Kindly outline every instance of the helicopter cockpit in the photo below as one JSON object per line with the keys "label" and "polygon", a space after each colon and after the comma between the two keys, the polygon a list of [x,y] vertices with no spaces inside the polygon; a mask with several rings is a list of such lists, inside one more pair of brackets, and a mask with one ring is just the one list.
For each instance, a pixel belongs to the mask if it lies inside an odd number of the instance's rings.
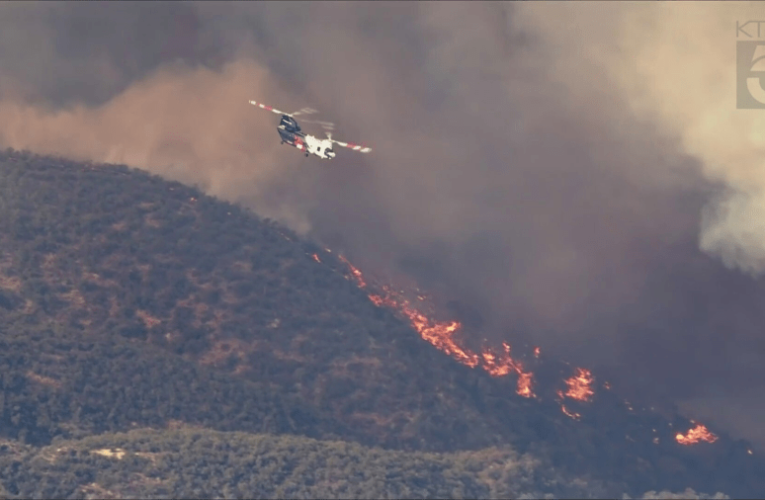
{"label": "helicopter cockpit", "polygon": [[279,125],[283,126],[287,130],[291,132],[301,132],[301,129],[294,118],[286,115],[283,115]]}

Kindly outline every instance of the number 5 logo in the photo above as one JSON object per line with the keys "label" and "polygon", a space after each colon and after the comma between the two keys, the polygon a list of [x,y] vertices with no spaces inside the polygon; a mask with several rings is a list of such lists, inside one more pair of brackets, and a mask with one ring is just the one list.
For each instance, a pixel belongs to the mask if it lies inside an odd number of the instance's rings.
{"label": "number 5 logo", "polygon": [[763,85],[765,81],[765,41],[738,41],[737,46],[737,108],[742,109],[765,109],[765,89]]}

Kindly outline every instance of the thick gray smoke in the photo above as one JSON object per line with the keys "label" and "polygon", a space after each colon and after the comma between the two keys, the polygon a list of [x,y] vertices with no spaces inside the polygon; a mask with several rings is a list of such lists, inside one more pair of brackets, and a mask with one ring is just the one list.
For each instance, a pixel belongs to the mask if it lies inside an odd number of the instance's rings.
{"label": "thick gray smoke", "polygon": [[[212,194],[244,203],[330,245],[344,248],[360,265],[406,274],[458,304],[452,307],[493,338],[524,339],[602,369],[622,385],[685,402],[702,417],[727,425],[732,433],[765,440],[757,422],[765,418],[762,353],[765,287],[755,275],[764,269],[762,134],[765,113],[735,111],[735,21],[755,16],[745,5],[716,4],[398,3],[66,3],[0,4],[0,145],[136,166],[179,180],[198,184]],[[336,124],[336,138],[372,145],[371,156],[342,151],[332,163],[310,160],[280,144],[274,127],[279,118],[246,104],[252,98],[289,111],[310,105]]]}

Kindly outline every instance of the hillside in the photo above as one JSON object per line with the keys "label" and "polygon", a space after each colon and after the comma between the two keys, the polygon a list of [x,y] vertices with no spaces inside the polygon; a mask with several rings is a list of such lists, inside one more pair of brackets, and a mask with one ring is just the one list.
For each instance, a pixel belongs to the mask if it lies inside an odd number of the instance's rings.
{"label": "hillside", "polygon": [[[186,428],[164,431],[142,429],[75,440],[60,440],[49,446],[37,448],[10,443],[0,443],[0,470],[5,472],[6,492],[22,497],[73,498],[288,498],[554,498],[537,487],[560,490],[553,477],[540,477],[540,462],[527,455],[521,456],[509,450],[491,449],[443,454],[381,450],[339,441],[321,441],[297,437],[231,433]],[[643,498],[700,498],[691,490],[675,496],[668,492],[648,492]],[[579,485],[580,497],[587,494],[586,485]],[[576,487],[567,489],[575,495]]]}
{"label": "hillside", "polygon": [[[36,158],[26,161],[19,157],[3,168],[3,198],[6,215],[2,220],[3,276],[7,320],[37,325],[47,320],[92,339],[127,338],[194,362],[199,366],[278,389],[281,395],[294,394],[311,407],[326,408],[343,424],[343,436],[370,444],[442,450],[492,445],[503,440],[485,430],[484,416],[471,407],[453,415],[472,384],[463,387],[465,371],[413,334],[407,324],[375,306],[343,273],[345,264],[269,221],[261,221],[236,207],[213,200],[188,187],[118,168],[90,168],[59,160]],[[325,264],[320,266],[310,255],[319,251]]]}
{"label": "hillside", "polygon": [[[404,316],[375,304],[352,277],[348,265],[332,253],[236,206],[207,197],[195,189],[122,167],[93,165],[6,150],[0,157],[0,370],[0,434],[27,447],[48,447],[56,439],[83,440],[94,434],[124,432],[141,426],[159,429],[190,426],[255,434],[290,434],[324,440],[339,440],[393,452],[381,468],[421,456],[400,453],[511,453],[530,454],[541,464],[539,476],[569,479],[540,480],[525,491],[583,496],[571,477],[580,476],[592,494],[639,495],[648,490],[704,490],[751,497],[765,491],[765,467],[744,442],[735,442],[720,432],[718,441],[685,448],[674,441],[675,429],[690,429],[693,423],[671,411],[663,413],[634,412],[609,390],[588,406],[569,405],[582,418],[570,419],[552,399],[533,399],[517,395],[515,377],[496,377],[453,360],[420,336]],[[552,360],[531,361],[540,384],[549,383],[549,393],[568,366]],[[473,477],[458,481],[468,497],[488,486]],[[424,483],[402,478],[400,491],[414,491]],[[11,493],[26,491],[21,478]],[[24,460],[43,451],[29,448]],[[453,483],[435,483],[434,487],[454,488]],[[322,490],[294,490],[308,496]],[[362,482],[354,486],[381,492]],[[64,469],[82,467],[73,462]]]}
{"label": "hillside", "polygon": [[385,451],[337,441],[317,441],[304,438],[219,432],[193,429],[178,429],[168,431],[136,430],[129,433],[104,435],[73,441],[58,441],[53,445],[37,449],[7,445],[0,457],[0,470],[7,470],[8,464],[15,461],[20,467],[6,477],[7,490],[22,497],[68,498],[75,495],[103,498],[154,498],[164,496],[176,498],[440,498],[509,498],[533,491],[535,460],[495,449],[451,454]]}

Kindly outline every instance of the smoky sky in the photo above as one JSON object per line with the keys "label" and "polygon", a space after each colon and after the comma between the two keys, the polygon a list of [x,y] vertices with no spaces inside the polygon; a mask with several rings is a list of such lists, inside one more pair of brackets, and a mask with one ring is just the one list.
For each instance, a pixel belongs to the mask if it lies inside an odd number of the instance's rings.
{"label": "smoky sky", "polygon": [[[444,314],[458,314],[478,337],[525,342],[589,367],[630,391],[678,403],[694,416],[765,445],[765,434],[758,424],[765,416],[765,337],[765,289],[760,273],[765,265],[765,177],[762,160],[765,113],[735,110],[735,21],[756,17],[756,9],[746,4],[517,3],[379,2],[203,3],[12,3],[0,5],[0,145],[134,166],[202,187],[210,194],[242,203],[348,255],[364,269],[413,280],[437,296]],[[331,164],[312,159],[280,144],[275,128],[278,117],[246,104],[251,98],[290,112],[309,105],[335,124],[336,138],[373,146],[370,156],[342,150]]]}

